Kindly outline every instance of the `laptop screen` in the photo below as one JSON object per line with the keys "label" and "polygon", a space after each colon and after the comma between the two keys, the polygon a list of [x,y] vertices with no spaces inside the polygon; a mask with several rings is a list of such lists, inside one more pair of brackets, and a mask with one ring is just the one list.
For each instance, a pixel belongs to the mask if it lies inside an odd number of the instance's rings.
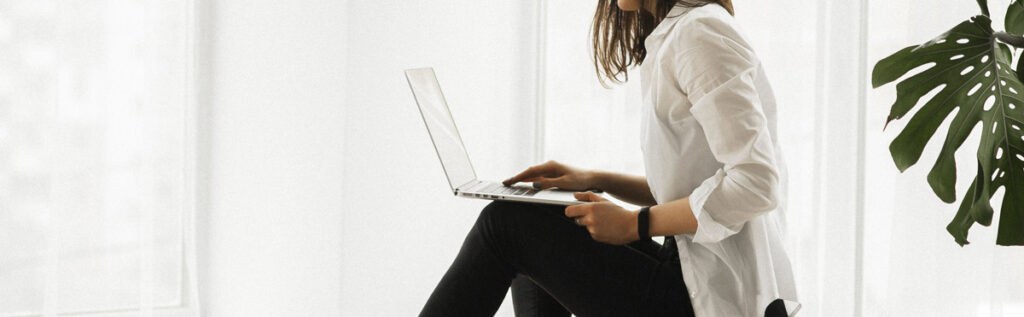
{"label": "laptop screen", "polygon": [[458,187],[476,179],[476,176],[463,143],[450,112],[432,67],[406,70],[405,73],[434,146],[453,191]]}

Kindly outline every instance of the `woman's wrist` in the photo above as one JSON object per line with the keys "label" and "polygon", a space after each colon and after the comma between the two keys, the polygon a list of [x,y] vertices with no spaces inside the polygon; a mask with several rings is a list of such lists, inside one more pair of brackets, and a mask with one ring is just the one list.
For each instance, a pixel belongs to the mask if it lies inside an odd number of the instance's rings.
{"label": "woman's wrist", "polygon": [[585,172],[587,180],[586,183],[587,189],[594,189],[603,191],[607,191],[607,173],[602,171],[594,170],[589,170]]}
{"label": "woman's wrist", "polygon": [[642,239],[639,233],[639,210],[635,211],[630,211],[627,223],[626,222],[627,234],[631,241],[634,241]]}
{"label": "woman's wrist", "polygon": [[636,235],[640,240],[644,239],[648,239],[651,237],[650,230],[650,207],[644,207],[635,213],[636,221]]}

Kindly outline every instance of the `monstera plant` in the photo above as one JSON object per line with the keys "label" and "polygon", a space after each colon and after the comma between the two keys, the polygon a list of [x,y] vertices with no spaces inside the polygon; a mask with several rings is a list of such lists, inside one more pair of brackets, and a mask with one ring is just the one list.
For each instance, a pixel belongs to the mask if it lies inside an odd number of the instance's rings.
{"label": "monstera plant", "polygon": [[898,134],[889,146],[892,158],[901,172],[918,162],[925,146],[948,116],[955,111],[936,161],[926,179],[936,195],[946,203],[956,202],[955,186],[957,175],[954,153],[977,126],[981,125],[981,139],[976,153],[977,167],[973,181],[962,198],[957,213],[946,229],[961,246],[967,244],[968,229],[975,223],[987,226],[992,223],[993,211],[990,201],[997,189],[1004,188],[996,244],[1001,245],[1024,245],[1024,83],[1024,58],[1019,58],[1015,68],[1012,61],[1015,52],[1024,47],[1024,0],[1012,0],[1005,17],[1006,32],[993,31],[987,0],[977,0],[983,14],[974,16],[928,42],[905,48],[879,61],[872,71],[872,84],[876,88],[899,79],[912,70],[924,68],[896,84],[897,96],[887,119],[887,124],[906,115],[927,95],[931,93]]}

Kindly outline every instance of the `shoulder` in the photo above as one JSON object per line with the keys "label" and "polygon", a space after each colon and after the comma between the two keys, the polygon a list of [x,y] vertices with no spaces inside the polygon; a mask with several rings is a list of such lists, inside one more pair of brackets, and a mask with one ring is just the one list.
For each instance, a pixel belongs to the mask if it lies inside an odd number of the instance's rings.
{"label": "shoulder", "polygon": [[679,16],[666,36],[663,53],[663,66],[671,68],[683,90],[692,97],[699,98],[737,77],[757,71],[760,63],[752,48],[744,38],[734,18],[723,8],[717,5],[711,4],[692,9]]}
{"label": "shoulder", "polygon": [[715,4],[709,4],[700,7],[689,9],[677,17],[669,17],[677,19],[666,37],[666,41],[677,54],[694,55],[713,57],[731,57],[738,58],[748,63],[755,63],[756,57],[752,48],[743,35],[734,17],[727,12],[723,7]]}

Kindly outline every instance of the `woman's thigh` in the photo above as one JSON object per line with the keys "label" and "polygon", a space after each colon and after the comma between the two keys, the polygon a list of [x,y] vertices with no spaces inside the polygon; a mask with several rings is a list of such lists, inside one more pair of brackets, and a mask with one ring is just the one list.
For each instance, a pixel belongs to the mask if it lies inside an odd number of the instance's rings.
{"label": "woman's thigh", "polygon": [[564,216],[564,207],[558,206],[503,202],[493,202],[483,210],[477,225],[496,253],[518,273],[527,276],[575,314],[585,316],[617,316],[670,314],[676,316],[693,315],[677,261],[664,261],[629,246],[614,246],[594,241],[584,227],[577,226],[572,219]]}
{"label": "woman's thigh", "polygon": [[513,280],[511,284],[511,292],[514,311],[516,317],[568,317],[572,314],[560,303],[547,292],[526,276],[519,274]]}

